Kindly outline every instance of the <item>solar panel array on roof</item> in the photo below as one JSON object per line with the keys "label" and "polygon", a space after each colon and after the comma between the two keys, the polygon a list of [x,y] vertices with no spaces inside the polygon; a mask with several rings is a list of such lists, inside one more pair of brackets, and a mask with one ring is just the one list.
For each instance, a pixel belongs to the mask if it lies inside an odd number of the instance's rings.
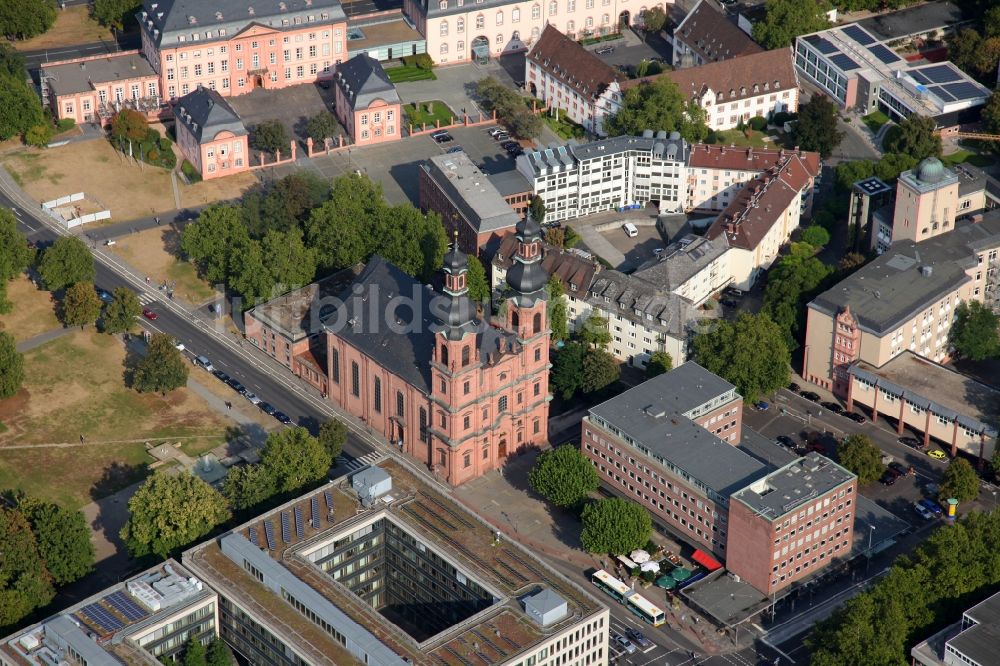
{"label": "solar panel array on roof", "polygon": [[949,93],[940,86],[934,86],[927,89],[932,93],[938,97],[942,100],[946,102],[951,102],[956,101],[956,98]]}
{"label": "solar panel array on roof", "polygon": [[842,28],[842,31],[848,36],[860,44],[867,46],[876,42],[877,40],[860,26],[854,25],[849,25]]}
{"label": "solar panel array on roof", "polygon": [[252,544],[259,547],[259,543],[257,529],[254,527],[248,527],[248,533],[249,539]]}
{"label": "solar panel array on roof", "polygon": [[149,615],[149,612],[134,601],[122,591],[117,591],[105,597],[104,601],[122,614],[127,619],[131,622],[136,622],[143,619]]}
{"label": "solar panel array on roof", "polygon": [[958,100],[965,100],[976,99],[985,95],[980,88],[968,82],[953,83],[945,84],[939,87],[944,89]]}
{"label": "solar panel array on roof", "polygon": [[838,48],[826,39],[817,35],[810,35],[805,38],[807,42],[813,45],[817,50],[826,55],[838,52]]}
{"label": "solar panel array on roof", "polygon": [[79,611],[85,618],[86,620],[96,628],[106,633],[113,633],[126,625],[109,611],[98,603],[91,603],[84,607]]}
{"label": "solar panel array on roof", "polygon": [[324,496],[325,500],[328,510],[332,513],[334,510],[334,506],[332,494],[328,491],[324,491]]}
{"label": "solar panel array on roof", "polygon": [[841,70],[845,72],[860,68],[860,65],[856,63],[853,59],[842,53],[836,53],[836,54],[829,56],[829,60]]}
{"label": "solar panel array on roof", "polygon": [[319,501],[316,497],[312,497],[310,501],[311,513],[311,524],[314,529],[320,529]]}
{"label": "solar panel array on roof", "polygon": [[290,523],[288,515],[285,511],[280,512],[280,519],[282,539],[286,544],[291,543],[291,536]]}
{"label": "solar panel array on roof", "polygon": [[887,65],[895,63],[902,59],[885,46],[880,44],[877,44],[872,46],[868,46],[868,50],[877,58],[882,62]]}
{"label": "solar panel array on roof", "polygon": [[910,74],[918,73],[924,77],[930,82],[936,84],[940,84],[956,82],[963,80],[963,75],[946,64],[922,68]]}
{"label": "solar panel array on roof", "polygon": [[297,505],[294,508],[294,519],[296,536],[300,540],[304,539],[304,531],[303,516],[301,507]]}
{"label": "solar panel array on roof", "polygon": [[268,549],[273,551],[276,547],[273,525],[270,520],[264,521],[265,535],[267,541]]}

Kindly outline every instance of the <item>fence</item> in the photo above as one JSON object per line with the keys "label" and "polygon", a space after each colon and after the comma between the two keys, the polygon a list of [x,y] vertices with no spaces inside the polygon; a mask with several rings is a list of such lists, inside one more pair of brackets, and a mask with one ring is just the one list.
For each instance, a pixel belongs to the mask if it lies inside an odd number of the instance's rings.
{"label": "fence", "polygon": [[91,222],[109,219],[111,218],[111,212],[107,210],[97,212],[66,220],[64,220],[67,230],[83,224]]}
{"label": "fence", "polygon": [[44,210],[49,210],[70,203],[84,199],[86,195],[82,192],[71,194],[57,199],[42,203],[41,205]]}

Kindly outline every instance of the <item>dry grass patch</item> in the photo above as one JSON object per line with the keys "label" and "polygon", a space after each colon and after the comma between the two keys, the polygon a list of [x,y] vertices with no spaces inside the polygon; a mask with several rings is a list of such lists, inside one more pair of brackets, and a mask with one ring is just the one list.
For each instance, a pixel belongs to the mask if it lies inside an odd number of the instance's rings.
{"label": "dry grass patch", "polygon": [[[232,409],[250,418],[264,429],[269,432],[282,428],[276,420],[265,414],[256,406],[207,371],[200,369],[192,371],[191,377],[212,394],[224,401],[228,401],[233,405]],[[268,400],[268,396],[260,395],[261,400]]]}
{"label": "dry grass patch", "polygon": [[[86,5],[68,7],[58,12],[54,25],[47,32],[25,41],[13,42],[14,47],[21,51],[39,50],[101,41],[108,42],[110,48],[114,43],[114,37],[109,28],[104,27],[91,18],[88,7]],[[71,57],[72,54],[61,54],[55,53],[50,56],[51,61]]]}
{"label": "dry grass patch", "polygon": [[26,276],[22,275],[7,283],[8,298],[13,304],[12,313],[0,315],[0,329],[9,332],[19,342],[49,330],[63,327],[56,316],[55,303],[51,298],[50,292],[37,288]]}
{"label": "dry grass patch", "polygon": [[191,263],[178,261],[179,247],[179,235],[173,228],[161,227],[147,230],[121,238],[109,249],[135,268],[144,272],[149,276],[154,287],[163,282],[176,282],[175,295],[190,302],[200,304],[215,297],[215,293],[210,284],[198,277],[196,269]]}
{"label": "dry grass patch", "polygon": [[183,207],[193,207],[221,201],[235,201],[242,197],[247,190],[259,182],[252,172],[243,172],[230,176],[204,181],[191,185],[185,185],[179,180],[180,194]]}
{"label": "dry grass patch", "polygon": [[[90,491],[114,461],[141,475],[149,459],[144,444],[182,441],[182,450],[193,457],[224,442],[227,423],[199,397],[184,387],[165,396],[140,394],[126,388],[122,382],[125,351],[120,339],[90,331],[76,331],[25,354],[26,382],[20,394],[0,402],[0,420],[8,429],[0,435],[0,487],[13,485],[78,506],[91,500]],[[79,436],[84,435],[85,443],[80,445]],[[37,445],[62,444],[58,447]],[[16,449],[12,446],[32,446]]]}

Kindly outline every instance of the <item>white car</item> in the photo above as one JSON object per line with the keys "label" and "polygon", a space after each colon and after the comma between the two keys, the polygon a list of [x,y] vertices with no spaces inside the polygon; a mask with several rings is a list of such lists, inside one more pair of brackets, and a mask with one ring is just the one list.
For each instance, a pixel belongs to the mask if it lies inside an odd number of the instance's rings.
{"label": "white car", "polygon": [[628,237],[632,238],[638,236],[638,229],[632,222],[627,222],[622,225],[622,228]]}
{"label": "white car", "polygon": [[185,346],[182,342],[175,340],[175,344],[174,345],[177,350],[181,351],[185,351]]}
{"label": "white car", "polygon": [[631,641],[620,634],[616,632],[612,632],[611,637],[612,642],[616,644],[628,654],[634,654],[637,648]]}
{"label": "white car", "polygon": [[245,395],[246,399],[250,401],[252,404],[257,405],[263,401],[253,393],[248,391]]}

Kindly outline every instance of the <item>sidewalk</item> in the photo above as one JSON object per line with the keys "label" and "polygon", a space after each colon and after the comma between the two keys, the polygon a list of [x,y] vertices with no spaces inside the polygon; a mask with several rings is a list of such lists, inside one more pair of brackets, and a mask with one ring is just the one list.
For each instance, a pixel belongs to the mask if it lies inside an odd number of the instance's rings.
{"label": "sidewalk", "polygon": [[16,348],[17,351],[23,353],[36,348],[70,333],[74,329],[66,327],[62,327],[49,330],[17,343]]}

